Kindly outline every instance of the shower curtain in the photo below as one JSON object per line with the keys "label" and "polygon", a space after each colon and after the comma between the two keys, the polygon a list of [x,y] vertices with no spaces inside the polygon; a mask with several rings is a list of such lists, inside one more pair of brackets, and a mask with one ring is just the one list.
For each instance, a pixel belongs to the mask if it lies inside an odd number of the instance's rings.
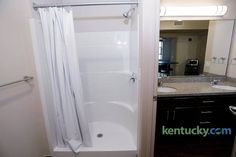
{"label": "shower curtain", "polygon": [[88,124],[85,115],[83,105],[83,96],[82,87],[79,69],[78,59],[76,53],[75,35],[74,30],[72,10],[68,9],[52,7],[53,8],[47,8],[39,9],[43,32],[45,47],[45,56],[46,60],[43,60],[47,66],[49,73],[50,82],[52,91],[54,105],[56,116],[56,129],[57,145],[63,145],[61,144],[68,145],[75,153],[79,152],[79,147],[83,144],[87,146],[91,146],[91,139]]}

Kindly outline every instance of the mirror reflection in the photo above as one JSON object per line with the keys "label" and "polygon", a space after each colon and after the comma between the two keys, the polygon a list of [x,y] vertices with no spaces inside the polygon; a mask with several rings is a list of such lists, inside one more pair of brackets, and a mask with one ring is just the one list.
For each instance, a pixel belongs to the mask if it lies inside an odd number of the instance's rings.
{"label": "mirror reflection", "polygon": [[[221,75],[225,74],[227,63],[227,59],[229,51],[231,40],[233,28],[233,22],[229,21],[212,21],[207,20],[203,21],[161,21],[161,25],[159,47],[159,53],[158,57],[159,61],[159,66],[158,73],[160,77],[169,76],[179,76],[183,75],[187,76],[192,75],[200,75],[204,73],[213,73]],[[220,45],[230,45],[227,47],[223,47]],[[217,66],[221,66],[221,68],[214,69]],[[222,71],[215,72],[219,69]]]}

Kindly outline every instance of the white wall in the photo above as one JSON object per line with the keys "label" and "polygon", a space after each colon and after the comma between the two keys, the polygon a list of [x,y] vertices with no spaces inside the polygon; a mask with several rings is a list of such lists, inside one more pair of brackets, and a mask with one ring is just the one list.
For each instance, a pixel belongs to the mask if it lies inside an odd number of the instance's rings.
{"label": "white wall", "polygon": [[[95,6],[93,7],[82,7],[79,9],[74,9],[75,26],[78,57],[82,79],[85,101],[88,102],[96,102],[98,105],[104,103],[111,101],[116,101],[124,104],[133,109],[135,112],[133,119],[137,120],[137,107],[138,103],[137,90],[137,81],[134,83],[129,80],[132,72],[138,73],[138,42],[137,25],[138,25],[136,12],[134,13],[132,18],[128,19],[124,18],[122,14],[130,9],[130,6]],[[135,141],[137,136],[137,124],[129,124],[134,126],[132,133]]]}
{"label": "white wall", "polygon": [[79,9],[74,9],[75,26],[78,55],[81,73],[82,73],[85,92],[85,101],[109,101],[113,100],[127,102],[125,103],[131,104],[130,97],[132,93],[129,89],[130,63],[131,22],[132,20],[127,21],[122,15],[124,12],[129,10],[131,6],[96,6],[92,7],[83,7]]}
{"label": "white wall", "polygon": [[[41,105],[37,85],[37,78],[35,78],[31,86],[25,83],[21,83],[11,86],[5,87],[0,89],[0,157],[41,157],[45,154],[48,154],[48,146],[45,131]],[[13,81],[20,79],[25,75],[35,76],[34,62],[33,57],[28,19],[31,15],[30,5],[30,1],[26,0],[12,0],[10,1],[0,1],[0,51],[0,84]]]}
{"label": "white wall", "polygon": [[138,95],[139,91],[139,87],[138,80],[140,79],[139,76],[139,55],[140,54],[139,49],[139,18],[140,16],[139,11],[139,7],[134,14],[131,21],[130,36],[130,72],[134,72],[135,73],[137,78],[136,82],[132,84],[131,89],[132,91],[131,104],[135,104],[135,125],[134,123],[135,128],[134,129],[136,130],[134,135],[135,143],[137,143],[138,138],[137,135],[138,111],[138,107],[139,99]]}
{"label": "white wall", "polygon": [[[221,21],[210,21],[209,27],[207,44],[204,71],[205,72],[220,75],[224,75],[226,74],[227,64],[228,59],[231,45],[232,34],[233,30],[234,20],[223,20]],[[220,59],[223,57],[225,60]]]}
{"label": "white wall", "polygon": [[229,77],[236,78],[236,27],[235,29],[236,25],[234,25],[234,29],[233,34],[231,45],[230,53],[229,64],[228,62],[229,66],[228,64],[227,76]]}
{"label": "white wall", "polygon": [[[137,76],[138,68],[138,42],[137,25],[138,25],[136,12],[132,18],[133,19],[126,19],[121,15],[130,9],[130,6],[95,6],[93,7],[82,7],[79,9],[74,9],[75,26],[78,57],[82,77],[85,100],[87,102],[105,103],[111,101],[117,101],[133,108],[136,113],[134,118],[137,118],[137,82],[133,83],[130,80],[131,73],[135,72]],[[136,127],[133,135],[136,142]]]}

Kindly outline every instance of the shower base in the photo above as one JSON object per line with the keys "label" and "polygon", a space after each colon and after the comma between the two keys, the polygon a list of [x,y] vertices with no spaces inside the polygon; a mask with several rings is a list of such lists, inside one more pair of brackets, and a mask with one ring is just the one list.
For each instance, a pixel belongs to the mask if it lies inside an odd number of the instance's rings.
{"label": "shower base", "polygon": [[95,122],[89,123],[90,132],[92,137],[93,146],[91,147],[81,147],[80,153],[76,154],[72,153],[68,148],[58,148],[54,149],[55,155],[53,156],[58,157],[136,157],[137,151],[137,149],[135,145],[134,146],[133,138],[131,134],[127,129],[120,125],[109,122],[105,122],[101,121],[102,122]]}
{"label": "shower base", "polygon": [[89,124],[90,129],[92,137],[93,144],[93,148],[95,149],[102,150],[100,149],[113,150],[113,149],[120,150],[125,150],[123,149],[130,150],[135,150],[136,148],[133,141],[133,138],[129,131],[120,125],[108,122],[94,122]]}

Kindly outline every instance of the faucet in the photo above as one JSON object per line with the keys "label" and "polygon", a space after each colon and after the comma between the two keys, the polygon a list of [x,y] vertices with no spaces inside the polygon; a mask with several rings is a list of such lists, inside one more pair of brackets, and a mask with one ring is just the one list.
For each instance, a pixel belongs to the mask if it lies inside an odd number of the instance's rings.
{"label": "faucet", "polygon": [[160,88],[163,84],[166,78],[168,78],[168,76],[161,76],[163,77],[158,77],[158,85]]}
{"label": "faucet", "polygon": [[165,79],[165,77],[158,77],[158,85],[160,88],[163,84],[163,79]]}
{"label": "faucet", "polygon": [[220,81],[221,80],[214,79],[211,81],[211,85],[217,85]]}
{"label": "faucet", "polygon": [[163,81],[159,79],[158,81],[158,85],[160,88],[163,84]]}

